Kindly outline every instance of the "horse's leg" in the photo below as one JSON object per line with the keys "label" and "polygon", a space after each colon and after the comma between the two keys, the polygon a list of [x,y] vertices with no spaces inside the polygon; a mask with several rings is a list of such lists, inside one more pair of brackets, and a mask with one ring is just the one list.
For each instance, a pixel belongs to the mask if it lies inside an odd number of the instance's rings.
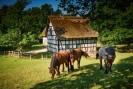
{"label": "horse's leg", "polygon": [[106,74],[108,74],[108,68],[106,66],[105,73]]}
{"label": "horse's leg", "polygon": [[96,59],[98,59],[99,55],[98,51],[96,54]]}
{"label": "horse's leg", "polygon": [[80,57],[77,61],[77,66],[79,70],[80,68],[80,62],[81,58]]}
{"label": "horse's leg", "polygon": [[110,71],[111,73],[112,71],[111,66],[112,68],[112,64],[111,62]]}
{"label": "horse's leg", "polygon": [[[70,70],[71,72],[73,68],[72,64],[72,61],[70,60],[68,64],[70,63],[71,64],[67,66],[70,68],[69,72]],[[70,66],[71,67],[69,67],[69,66]]]}
{"label": "horse's leg", "polygon": [[102,57],[100,57],[100,70],[104,69],[103,68],[102,63]]}
{"label": "horse's leg", "polygon": [[67,62],[68,66],[68,73],[70,71],[69,66],[69,61]]}
{"label": "horse's leg", "polygon": [[64,72],[64,62],[62,65],[62,72]]}
{"label": "horse's leg", "polygon": [[108,74],[110,69],[111,68],[107,66],[107,60],[104,60],[105,64],[105,66],[106,70],[105,68],[105,74]]}
{"label": "horse's leg", "polygon": [[58,67],[58,73],[60,76],[60,64]]}
{"label": "horse's leg", "polygon": [[70,66],[72,72],[74,69],[74,60],[71,60],[71,63]]}
{"label": "horse's leg", "polygon": [[60,66],[59,64],[57,68],[56,67],[57,75],[58,77],[60,74],[60,70],[59,72]]}

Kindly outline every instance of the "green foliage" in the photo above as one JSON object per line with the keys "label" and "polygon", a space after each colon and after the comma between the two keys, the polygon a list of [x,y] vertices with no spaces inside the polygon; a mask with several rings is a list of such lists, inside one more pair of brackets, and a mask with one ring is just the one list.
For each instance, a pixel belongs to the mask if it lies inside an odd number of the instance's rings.
{"label": "green foliage", "polygon": [[[133,26],[130,24],[133,23],[132,16],[133,16],[132,12],[133,14],[133,2],[129,0],[128,2],[121,0],[116,1],[112,0],[108,1],[103,0],[102,2],[102,0],[98,0],[94,5],[95,8],[92,14],[91,12],[89,16],[91,17],[92,21],[92,23],[91,23],[94,28],[100,33],[99,38],[101,43],[106,44],[126,44],[131,45],[129,44],[133,42],[132,38],[133,39],[132,35],[133,33]],[[120,6],[125,6],[123,7]]]}
{"label": "green foliage", "polygon": [[[113,6],[110,6],[109,1],[106,5],[104,1],[100,1],[95,3],[96,8],[96,12],[90,14],[94,14],[89,16],[91,17],[93,21],[92,22],[93,27],[97,29],[97,30],[100,34],[99,38],[101,43],[108,44],[126,44],[131,45],[129,44],[133,42],[133,35],[132,37],[133,32],[133,28],[131,24],[133,20],[132,19],[133,13],[132,15],[133,11],[132,9],[133,7],[132,3],[130,3],[130,1],[119,3],[116,2]],[[125,7],[119,8],[119,6],[114,6],[117,5],[121,5],[119,4],[123,5],[123,3],[130,5]],[[110,3],[114,2],[115,1],[110,1]],[[102,5],[104,6],[101,6]]]}
{"label": "green foliage", "polygon": [[29,49],[33,46],[31,45],[38,43],[37,36],[38,35],[32,34],[30,31],[28,34],[24,34],[22,38],[23,38],[21,42],[19,44],[22,50],[23,49]]}
{"label": "green foliage", "polygon": [[40,7],[42,8],[37,7],[33,7],[28,9],[29,10],[24,10],[27,5],[31,3],[31,0],[17,0],[17,2],[12,5],[8,6],[5,5],[0,8],[0,47],[1,49],[5,49],[5,46],[8,49],[12,48],[14,49],[18,49],[22,50],[24,48],[29,48],[32,44],[37,43],[38,43],[39,38],[38,37],[44,29],[47,23],[47,17],[52,14],[57,14],[61,13],[61,10],[57,9],[55,12],[50,4],[44,4]]}
{"label": "green foliage", "polygon": [[42,9],[43,14],[48,15],[52,14],[54,11],[51,5],[49,4],[45,4],[41,6],[41,11]]}
{"label": "green foliage", "polygon": [[92,9],[90,7],[93,5],[94,1],[95,0],[60,0],[60,4],[58,6],[63,9],[63,10],[67,12],[67,14],[72,15],[77,15],[84,16],[85,14],[89,14],[87,13]]}
{"label": "green foliage", "polygon": [[133,42],[133,38],[132,33],[133,27],[132,22],[133,24],[133,1],[131,0],[60,0],[60,2],[59,7],[67,11],[68,14],[73,15],[79,15],[85,17],[89,17],[91,20],[91,26],[99,32],[99,41],[104,44],[118,44],[120,43],[125,44],[125,43],[129,45],[129,44]]}
{"label": "green foliage", "polygon": [[54,12],[55,15],[59,15],[62,14],[62,10],[58,9]]}
{"label": "green foliage", "polygon": [[16,48],[19,42],[20,38],[18,37],[20,37],[20,33],[19,28],[15,28],[17,29],[8,29],[8,32],[6,34],[2,35],[1,34],[0,41],[0,47],[9,48]]}

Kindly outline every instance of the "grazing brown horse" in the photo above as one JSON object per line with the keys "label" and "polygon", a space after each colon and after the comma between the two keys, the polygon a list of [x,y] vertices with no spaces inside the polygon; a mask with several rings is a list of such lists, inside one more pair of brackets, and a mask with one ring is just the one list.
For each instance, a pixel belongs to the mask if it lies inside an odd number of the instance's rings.
{"label": "grazing brown horse", "polygon": [[116,56],[114,48],[110,46],[108,47],[103,46],[103,47],[100,48],[99,51],[98,55],[100,59],[100,69],[103,69],[102,64],[102,59],[104,59],[105,65],[105,69],[106,67],[105,72],[107,74],[111,72],[112,63],[114,62]]}
{"label": "grazing brown horse", "polygon": [[90,56],[85,52],[80,49],[70,49],[70,62],[71,60],[70,64],[72,72],[74,69],[74,61],[77,60],[77,66],[79,70],[80,67],[80,61],[82,56],[86,57],[87,58]]}
{"label": "grazing brown horse", "polygon": [[[54,53],[52,56],[50,65],[49,72],[52,76],[51,75],[51,79],[54,79],[54,76],[57,70],[57,75],[60,75],[60,65],[63,64],[63,72],[64,70],[64,62],[68,68],[68,73],[69,71],[69,67],[70,57],[70,53],[69,53],[65,51],[60,51],[62,52]],[[55,72],[55,70],[56,70],[56,71]]]}

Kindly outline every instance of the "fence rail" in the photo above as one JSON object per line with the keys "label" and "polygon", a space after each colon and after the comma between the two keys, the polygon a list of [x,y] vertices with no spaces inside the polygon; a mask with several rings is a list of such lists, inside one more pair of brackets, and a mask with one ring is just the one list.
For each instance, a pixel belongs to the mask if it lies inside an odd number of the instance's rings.
{"label": "fence rail", "polygon": [[22,58],[35,59],[37,58],[38,60],[38,58],[45,59],[51,58],[51,56],[47,54],[48,55],[44,54],[46,55],[42,54],[35,54],[23,52],[17,51],[5,51],[0,53],[2,55],[6,55],[18,58]]}

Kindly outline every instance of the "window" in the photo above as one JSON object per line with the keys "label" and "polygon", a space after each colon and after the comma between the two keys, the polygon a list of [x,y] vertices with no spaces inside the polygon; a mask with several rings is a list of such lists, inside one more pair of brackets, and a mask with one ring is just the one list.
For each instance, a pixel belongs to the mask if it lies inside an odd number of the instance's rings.
{"label": "window", "polygon": [[52,34],[52,27],[49,28],[50,34],[51,36]]}

